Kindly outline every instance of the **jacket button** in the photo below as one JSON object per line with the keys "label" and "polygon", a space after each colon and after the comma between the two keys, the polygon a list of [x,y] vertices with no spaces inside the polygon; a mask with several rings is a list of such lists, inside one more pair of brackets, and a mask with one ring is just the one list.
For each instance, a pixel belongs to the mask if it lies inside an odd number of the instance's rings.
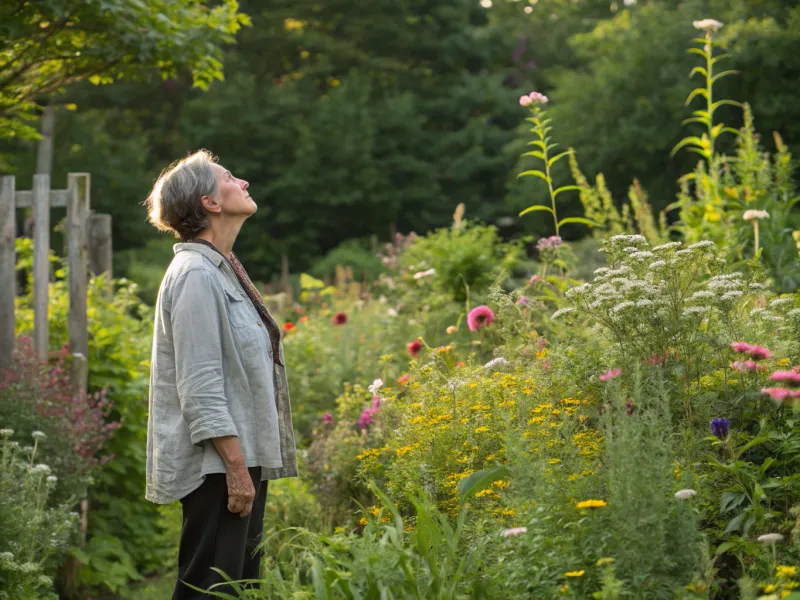
{"label": "jacket button", "polygon": [[257,324],[257,325],[261,327],[262,325],[263,327],[263,323],[262,321],[258,321]]}

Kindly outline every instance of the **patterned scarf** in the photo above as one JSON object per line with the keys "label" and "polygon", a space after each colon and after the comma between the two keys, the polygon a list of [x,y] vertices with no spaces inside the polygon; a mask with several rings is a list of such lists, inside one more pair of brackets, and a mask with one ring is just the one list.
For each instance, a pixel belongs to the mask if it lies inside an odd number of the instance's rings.
{"label": "patterned scarf", "polygon": [[281,330],[277,323],[269,312],[260,293],[250,279],[241,263],[232,251],[230,258],[226,257],[211,243],[203,239],[197,238],[187,240],[192,243],[199,243],[211,248],[221,255],[228,262],[242,287],[258,312],[268,331],[273,352],[273,359],[278,365],[283,365],[280,354]]}

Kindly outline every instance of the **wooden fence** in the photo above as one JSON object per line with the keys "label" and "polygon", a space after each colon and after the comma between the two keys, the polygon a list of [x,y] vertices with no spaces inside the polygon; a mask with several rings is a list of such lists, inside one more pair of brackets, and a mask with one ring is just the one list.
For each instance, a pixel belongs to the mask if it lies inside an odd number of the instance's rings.
{"label": "wooden fence", "polygon": [[96,274],[105,272],[111,278],[111,215],[92,214],[90,207],[90,175],[86,173],[70,173],[67,178],[67,189],[50,189],[50,175],[38,174],[33,176],[33,189],[28,191],[16,190],[15,176],[0,176],[0,369],[12,366],[15,341],[15,322],[14,301],[17,294],[16,257],[15,253],[17,209],[31,208],[33,251],[34,346],[41,360],[49,359],[48,289],[51,277],[49,260],[51,223],[50,208],[66,206],[67,214],[65,234],[68,259],[69,306],[68,321],[69,350],[72,356],[74,382],[79,392],[85,392],[87,385],[88,330],[87,321],[87,286],[90,270]]}

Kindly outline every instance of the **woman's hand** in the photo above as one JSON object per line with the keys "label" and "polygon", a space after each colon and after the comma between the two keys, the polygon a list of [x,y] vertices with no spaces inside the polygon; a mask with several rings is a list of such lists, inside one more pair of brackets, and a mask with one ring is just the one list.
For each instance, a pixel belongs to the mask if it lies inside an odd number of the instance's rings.
{"label": "woman's hand", "polygon": [[255,488],[244,460],[238,438],[234,436],[225,436],[212,439],[215,448],[225,463],[228,494],[228,509],[232,512],[244,517],[248,516],[252,510],[252,506],[255,496]]}
{"label": "woman's hand", "polygon": [[242,462],[237,466],[231,466],[227,467],[226,476],[228,491],[228,509],[233,513],[238,513],[242,517],[247,517],[252,510],[253,503],[255,496],[255,489],[247,467]]}

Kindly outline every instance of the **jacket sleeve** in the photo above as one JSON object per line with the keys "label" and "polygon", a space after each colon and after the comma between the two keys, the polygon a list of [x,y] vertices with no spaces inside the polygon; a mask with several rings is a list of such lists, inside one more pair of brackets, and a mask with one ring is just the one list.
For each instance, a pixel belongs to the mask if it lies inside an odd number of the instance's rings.
{"label": "jacket sleeve", "polygon": [[199,444],[208,439],[226,436],[238,436],[238,432],[232,419],[224,389],[222,331],[226,308],[222,290],[211,274],[202,269],[193,269],[181,275],[174,283],[170,316],[175,356],[177,391],[182,414],[189,427],[192,444]]}

